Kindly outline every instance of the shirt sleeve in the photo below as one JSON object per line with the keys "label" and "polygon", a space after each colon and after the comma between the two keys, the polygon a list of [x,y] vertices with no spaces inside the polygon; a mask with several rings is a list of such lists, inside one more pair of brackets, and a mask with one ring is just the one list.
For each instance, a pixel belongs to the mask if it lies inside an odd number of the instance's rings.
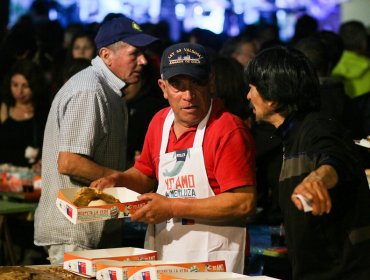
{"label": "shirt sleeve", "polygon": [[238,127],[230,132],[222,136],[218,145],[215,156],[214,174],[220,188],[220,192],[224,192],[233,189],[244,186],[256,186],[255,167],[255,144],[251,135],[247,128],[243,126],[244,127]]}
{"label": "shirt sleeve", "polygon": [[94,153],[94,147],[99,140],[106,135],[108,129],[105,117],[106,115],[106,105],[101,96],[88,92],[79,92],[79,93],[72,95],[59,111],[60,135],[60,139],[59,152],[68,152],[92,156]]}
{"label": "shirt sleeve", "polygon": [[357,175],[357,166],[362,165],[359,161],[358,151],[356,149],[355,145],[348,132],[341,127],[336,121],[328,119],[329,120],[321,120],[320,125],[316,125],[313,123],[310,130],[311,138],[309,150],[311,156],[315,158],[317,167],[327,164],[333,166],[336,170],[339,177],[339,182],[341,183],[352,180]]}

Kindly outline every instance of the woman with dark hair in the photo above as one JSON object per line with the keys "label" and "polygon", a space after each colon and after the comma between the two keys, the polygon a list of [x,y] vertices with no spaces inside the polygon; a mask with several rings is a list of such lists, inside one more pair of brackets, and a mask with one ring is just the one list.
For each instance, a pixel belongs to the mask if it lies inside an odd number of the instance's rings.
{"label": "woman with dark hair", "polygon": [[246,78],[249,82],[250,88],[247,97],[250,101],[257,121],[263,121],[272,124],[276,129],[275,135],[282,139],[283,147],[282,165],[278,185],[278,199],[283,218],[288,252],[292,266],[293,279],[305,280],[344,279],[370,279],[370,192],[363,166],[357,149],[347,130],[332,118],[318,112],[320,99],[318,78],[305,55],[296,49],[276,47],[262,51],[251,61],[246,70]]}
{"label": "woman with dark hair", "polygon": [[87,31],[83,30],[78,30],[72,37],[70,43],[66,47],[66,52],[62,57],[62,59],[56,62],[54,68],[54,77],[52,85],[53,90],[52,99],[58,91],[64,84],[68,79],[81,70],[82,70],[91,65],[91,60],[95,57],[96,53],[96,48],[94,40],[91,33]]}
{"label": "woman with dark hair", "polygon": [[49,95],[47,91],[44,74],[38,65],[29,60],[19,60],[13,66],[4,82],[4,87],[3,87],[0,111],[0,163],[7,163],[19,166],[30,166],[36,163],[40,159],[44,128],[49,107]]}
{"label": "woman with dark hair", "polygon": [[80,31],[74,35],[71,41],[68,51],[67,59],[67,63],[71,60],[73,59],[82,58],[89,60],[90,60],[95,57],[96,53],[96,47],[93,38],[90,34],[90,33],[84,31]]}

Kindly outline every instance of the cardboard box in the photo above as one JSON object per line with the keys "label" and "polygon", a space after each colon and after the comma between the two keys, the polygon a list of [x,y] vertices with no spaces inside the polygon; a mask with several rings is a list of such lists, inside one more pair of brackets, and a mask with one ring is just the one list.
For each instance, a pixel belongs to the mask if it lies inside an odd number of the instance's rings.
{"label": "cardboard box", "polygon": [[203,279],[218,279],[222,280],[235,279],[250,279],[250,277],[243,275],[230,272],[211,272],[213,273],[203,272],[196,273],[190,272],[180,272],[176,273],[166,274],[161,274],[159,280],[175,280],[192,279],[196,280]]}
{"label": "cardboard box", "polygon": [[72,202],[76,193],[78,192],[80,188],[64,188],[59,190],[56,202],[57,207],[63,214],[66,218],[74,224],[80,223],[97,221],[120,218],[129,217],[138,209],[145,205],[145,202],[140,202],[136,199],[140,194],[123,187],[111,188],[104,189],[105,192],[114,196],[121,201],[120,203],[110,204],[99,206],[89,206],[77,207]]}
{"label": "cardboard box", "polygon": [[224,259],[219,261],[197,262],[190,263],[165,261],[134,262],[124,262],[104,261],[96,263],[97,272],[95,277],[99,280],[148,280],[146,279],[154,280],[158,280],[161,273],[184,272],[226,272],[226,265]]}
{"label": "cardboard box", "polygon": [[157,253],[158,252],[139,248],[129,247],[125,247],[123,248],[100,249],[94,250],[76,251],[64,253],[64,261],[63,268],[74,273],[87,277],[95,277],[97,269],[96,268],[96,263],[103,260],[130,261],[157,260]]}
{"label": "cardboard box", "polygon": [[158,280],[183,280],[192,279],[192,280],[211,279],[225,280],[234,279],[240,279],[261,280],[272,280],[277,278],[273,278],[265,276],[248,276],[240,274],[229,272],[211,272],[213,273],[203,272],[196,273],[190,272],[178,272],[180,273],[162,274],[160,275],[160,279]]}

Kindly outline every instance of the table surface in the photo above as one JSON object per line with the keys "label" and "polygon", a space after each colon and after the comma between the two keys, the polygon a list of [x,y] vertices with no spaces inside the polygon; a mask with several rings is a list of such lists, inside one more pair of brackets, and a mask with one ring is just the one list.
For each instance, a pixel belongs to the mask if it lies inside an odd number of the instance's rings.
{"label": "table surface", "polygon": [[20,201],[33,202],[38,202],[41,195],[41,191],[40,189],[36,189],[31,192],[14,192],[4,191],[0,191],[0,198],[1,196],[4,200],[15,199]]}
{"label": "table surface", "polygon": [[[0,194],[0,238],[2,245],[4,251],[9,261],[5,262],[14,265],[16,264],[16,254],[14,250],[14,246],[12,241],[12,237],[10,232],[8,223],[8,219],[12,219],[16,216],[26,215],[26,221],[33,221],[33,215],[36,209],[38,202],[28,202],[19,198],[10,197],[5,194]],[[10,276],[5,279],[25,279],[18,275],[19,276]],[[0,273],[0,279],[2,279],[1,272]]]}
{"label": "table surface", "polygon": [[0,191],[0,215],[18,213],[30,212],[34,212],[37,206],[40,194],[40,191],[35,192],[25,193],[6,192]]}
{"label": "table surface", "polygon": [[25,202],[19,201],[21,202],[5,200],[1,200],[0,203],[0,215],[17,213],[30,212],[34,212],[37,206],[37,203],[31,202]]}

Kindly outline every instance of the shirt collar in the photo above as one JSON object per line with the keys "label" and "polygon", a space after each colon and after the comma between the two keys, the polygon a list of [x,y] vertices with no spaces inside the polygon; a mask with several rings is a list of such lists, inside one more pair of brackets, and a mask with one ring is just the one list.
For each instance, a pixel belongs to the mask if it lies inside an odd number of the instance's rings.
{"label": "shirt collar", "polygon": [[115,93],[116,93],[120,96],[122,96],[121,88],[122,90],[126,85],[126,83],[115,75],[106,65],[102,59],[98,56],[96,56],[92,61],[92,66],[100,72],[104,77],[109,86],[113,89]]}
{"label": "shirt collar", "polygon": [[288,135],[289,131],[293,128],[296,122],[296,115],[294,112],[287,117],[286,118],[282,124],[277,128],[276,133],[278,135],[279,135],[284,138]]}

